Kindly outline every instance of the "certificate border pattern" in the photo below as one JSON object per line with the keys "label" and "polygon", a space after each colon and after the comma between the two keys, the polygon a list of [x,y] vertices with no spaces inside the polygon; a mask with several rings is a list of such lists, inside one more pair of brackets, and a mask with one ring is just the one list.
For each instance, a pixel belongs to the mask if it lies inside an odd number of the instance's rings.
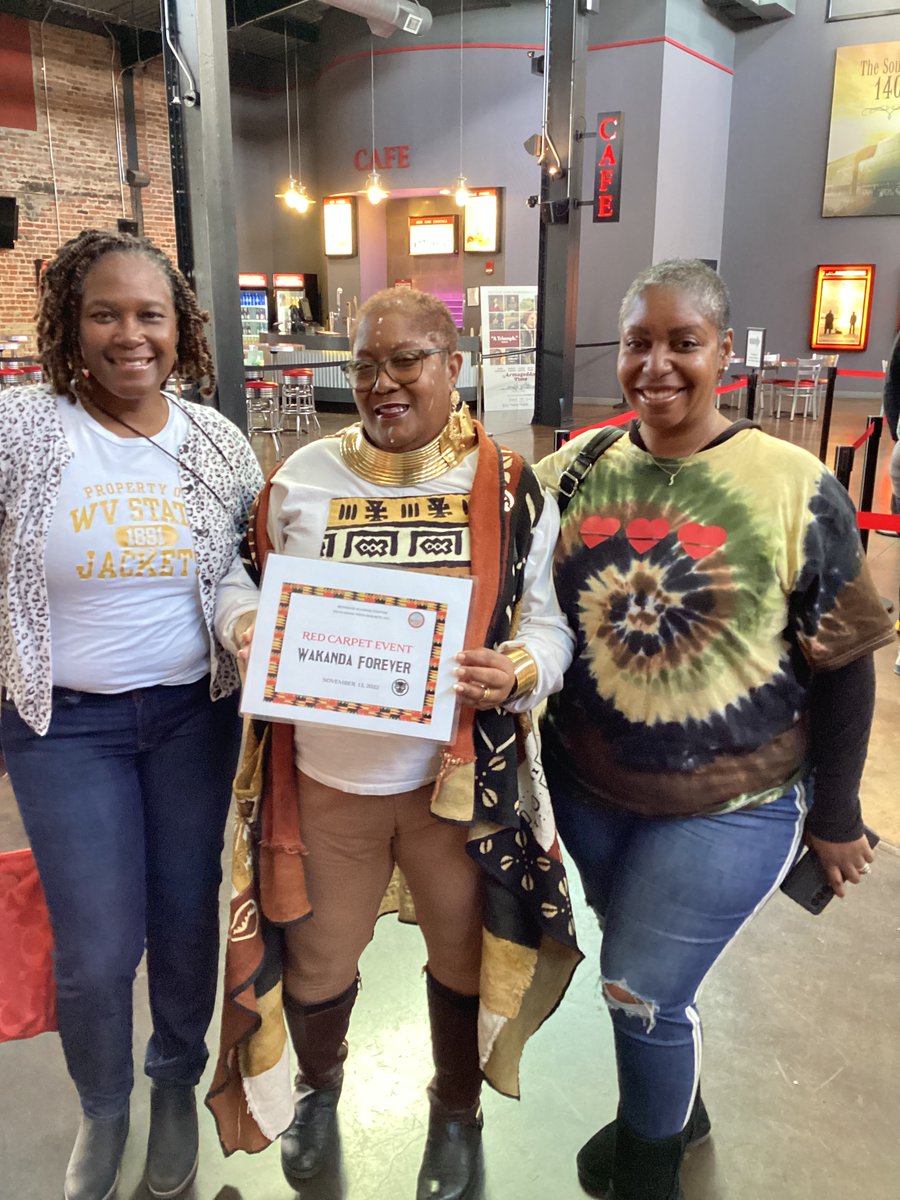
{"label": "certificate border pattern", "polygon": [[[445,632],[447,604],[439,601],[423,600],[378,593],[286,582],[282,584],[263,694],[266,701],[302,708],[427,725],[432,721],[439,663]],[[291,597],[296,594],[418,610],[429,610],[436,614],[422,710],[416,710],[350,701],[342,701],[307,695],[277,691],[276,684]]]}

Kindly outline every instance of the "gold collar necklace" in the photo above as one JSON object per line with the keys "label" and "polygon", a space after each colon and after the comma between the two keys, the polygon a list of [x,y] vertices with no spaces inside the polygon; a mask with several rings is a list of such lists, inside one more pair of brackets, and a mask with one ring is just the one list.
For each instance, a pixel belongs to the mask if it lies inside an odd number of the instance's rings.
{"label": "gold collar necklace", "polygon": [[405,452],[386,452],[374,446],[365,436],[361,424],[356,424],[344,430],[341,436],[340,451],[345,464],[355,473],[370,482],[390,486],[407,486],[436,478],[460,463],[475,448],[476,434],[467,412],[463,415],[455,408],[447,423],[436,438],[421,448]]}

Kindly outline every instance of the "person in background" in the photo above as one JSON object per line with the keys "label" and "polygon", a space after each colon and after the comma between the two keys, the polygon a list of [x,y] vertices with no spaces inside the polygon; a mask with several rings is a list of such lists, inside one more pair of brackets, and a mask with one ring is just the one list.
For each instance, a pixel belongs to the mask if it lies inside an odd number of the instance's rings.
{"label": "person in background", "polygon": [[[620,308],[619,382],[638,419],[587,470],[564,512],[553,570],[559,599],[576,633],[576,651],[562,690],[549,699],[543,729],[544,761],[560,835],[580,870],[588,900],[603,924],[600,977],[614,1032],[620,1095],[617,1117],[589,1140],[576,1157],[580,1181],[589,1194],[624,1200],[682,1200],[679,1171],[684,1150],[709,1135],[710,1121],[700,1095],[701,1026],[696,999],[710,968],[778,887],[806,840],[838,895],[868,872],[873,855],[863,831],[858,797],[874,702],[873,650],[891,640],[890,625],[869,575],[848,493],[815,457],[743,420],[732,424],[715,406],[717,384],[729,361],[733,340],[727,290],[717,274],[698,260],[671,260],[646,269],[630,286]],[[564,470],[582,471],[590,430],[536,466],[539,477],[554,491]]]}
{"label": "person in background", "polygon": [[197,1167],[198,1135],[194,1090],[208,1057],[204,1041],[216,991],[220,858],[240,735],[237,664],[212,631],[216,585],[230,566],[262,477],[250,446],[237,428],[212,408],[178,399],[179,380],[191,381],[211,393],[216,381],[199,309],[189,286],[162,251],[143,238],[88,229],[63,245],[42,276],[37,338],[47,383],[0,394],[0,665],[3,754],[49,905],[54,937],[59,1031],[68,1069],[79,1094],[83,1115],[65,1178],[65,1200],[104,1200],[114,1192],[128,1129],[132,1085],[132,989],[145,946],[152,1024],[144,1067],[152,1082],[147,1181],[152,1196],[175,1197],[189,1185]]}
{"label": "person in background", "polygon": [[[890,435],[894,443],[889,466],[892,492],[890,509],[894,515],[900,514],[900,438],[898,426],[900,422],[900,331],[897,332],[886,367],[883,397],[883,409]],[[900,651],[894,666],[894,673],[900,676]],[[900,633],[900,620],[896,628]],[[892,531],[891,536],[900,536]]]}
{"label": "person in background", "polygon": [[[517,769],[534,743],[526,713],[561,684],[573,639],[556,601],[550,575],[559,515],[520,456],[493,444],[454,390],[462,362],[452,317],[441,301],[413,289],[386,289],[362,305],[345,370],[361,420],[336,437],[317,441],[294,453],[266,486],[254,527],[254,576],[262,565],[265,543],[279,554],[475,577],[477,584],[456,690],[462,706],[454,744],[303,722],[274,725],[260,813],[260,892],[236,892],[226,973],[226,1004],[220,1060],[209,1098],[225,1149],[261,1149],[275,1084],[254,1092],[251,1027],[229,1036],[235,1008],[260,1005],[262,1076],[272,1079],[284,1045],[281,1020],[266,1034],[271,994],[280,990],[289,1034],[299,1063],[293,1120],[280,1141],[284,1174],[295,1188],[321,1171],[333,1142],[350,1018],[357,997],[359,957],[371,938],[395,865],[404,875],[427,948],[426,983],[435,1071],[430,1087],[429,1130],[416,1193],[418,1200],[457,1200],[472,1196],[481,1172],[481,1074],[506,1094],[518,1094],[517,1063],[523,1041],[556,1006],[578,961],[566,883],[540,770]],[[220,589],[216,623],[225,643],[246,653],[258,602],[257,585],[240,558]],[[241,916],[253,903],[285,928],[283,968],[254,957],[253,978],[269,981],[270,992],[245,988],[248,942]],[[268,847],[283,846],[280,868]],[[275,1136],[285,1127],[271,1116]]]}

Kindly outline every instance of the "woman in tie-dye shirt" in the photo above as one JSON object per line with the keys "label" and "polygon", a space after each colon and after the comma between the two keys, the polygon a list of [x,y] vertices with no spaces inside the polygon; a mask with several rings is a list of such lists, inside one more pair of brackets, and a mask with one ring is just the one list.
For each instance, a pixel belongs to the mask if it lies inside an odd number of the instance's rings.
{"label": "woman in tie-dye shirt", "polygon": [[[749,421],[730,422],[715,406],[716,392],[733,344],[727,291],[716,273],[697,260],[674,260],[648,269],[631,286],[620,309],[619,381],[638,418],[587,472],[565,510],[554,570],[559,600],[576,634],[576,652],[562,692],[551,698],[544,724],[545,763],[560,832],[581,873],[589,901],[604,925],[600,974],[614,1029],[620,1089],[619,1113],[578,1154],[579,1179],[589,1193],[624,1200],[680,1200],[679,1168],[685,1146],[706,1137],[711,1127],[699,1093],[701,1031],[695,1000],[712,964],[781,883],[805,839],[837,894],[867,871],[872,854],[863,832],[858,793],[874,701],[873,650],[891,639],[891,627],[869,577],[849,497],[830,472],[807,451],[767,435]],[[539,465],[538,474],[550,489],[596,434],[588,431]]]}

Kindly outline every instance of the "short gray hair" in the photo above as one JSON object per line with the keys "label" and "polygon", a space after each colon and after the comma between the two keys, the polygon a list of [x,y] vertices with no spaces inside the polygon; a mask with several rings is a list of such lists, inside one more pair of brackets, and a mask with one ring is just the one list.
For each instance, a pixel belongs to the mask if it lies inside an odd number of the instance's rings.
{"label": "short gray hair", "polygon": [[703,316],[715,326],[720,342],[731,326],[731,305],[728,291],[719,274],[700,259],[670,259],[657,263],[641,272],[628,288],[619,310],[619,328],[623,327],[629,309],[634,301],[650,288],[667,288],[685,292],[694,300]]}

